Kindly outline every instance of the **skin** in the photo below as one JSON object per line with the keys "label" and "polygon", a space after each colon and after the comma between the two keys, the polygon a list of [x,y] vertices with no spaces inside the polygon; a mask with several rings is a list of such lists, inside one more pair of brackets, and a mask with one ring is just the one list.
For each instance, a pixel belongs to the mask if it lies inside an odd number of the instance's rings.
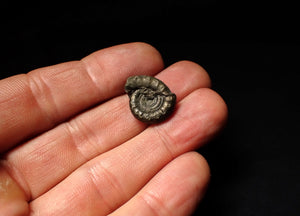
{"label": "skin", "polygon": [[[158,51],[149,45],[142,43],[130,43],[107,48],[93,53],[79,61],[68,62],[35,70],[27,74],[18,75],[0,81],[0,150],[1,154],[0,173],[0,215],[34,215],[111,215],[115,216],[124,215],[190,215],[204,195],[210,178],[209,166],[204,158],[194,151],[212,139],[224,126],[227,116],[227,107],[221,97],[210,88],[210,80],[208,74],[201,66],[189,61],[180,61],[164,69],[162,59]],[[148,126],[133,117],[128,106],[128,96],[124,94],[124,83],[129,76],[141,74],[155,76],[163,81],[177,96],[177,104],[174,112],[169,119],[159,124]]]}

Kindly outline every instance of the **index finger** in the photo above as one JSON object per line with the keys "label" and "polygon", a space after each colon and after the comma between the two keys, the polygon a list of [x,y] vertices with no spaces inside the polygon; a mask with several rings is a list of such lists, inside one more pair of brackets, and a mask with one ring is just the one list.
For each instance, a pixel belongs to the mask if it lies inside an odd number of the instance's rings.
{"label": "index finger", "polygon": [[7,150],[19,142],[48,129],[95,104],[112,97],[119,95],[123,92],[123,86],[128,76],[139,74],[144,74],[153,75],[158,72],[163,68],[163,63],[160,54],[152,46],[142,43],[131,43],[107,48],[94,53],[79,61],[70,62],[56,65],[35,70],[25,75],[23,74],[8,78],[0,81],[0,152]]}

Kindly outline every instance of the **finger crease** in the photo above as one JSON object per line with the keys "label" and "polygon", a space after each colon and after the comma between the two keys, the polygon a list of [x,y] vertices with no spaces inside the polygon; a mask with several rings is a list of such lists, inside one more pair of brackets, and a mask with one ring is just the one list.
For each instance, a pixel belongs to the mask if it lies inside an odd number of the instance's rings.
{"label": "finger crease", "polygon": [[75,136],[76,133],[80,133],[83,136],[85,136],[85,134],[79,130],[77,124],[74,124],[70,122],[65,122],[67,123],[64,123],[65,128],[70,138],[71,142],[76,149],[77,151],[84,160],[84,161],[88,161],[89,159],[82,151]]}
{"label": "finger crease", "polygon": [[[40,111],[52,126],[54,126],[57,122],[58,121],[52,117],[57,116],[52,113],[54,113],[59,114],[58,109],[53,96],[51,89],[47,84],[42,78],[43,77],[38,76],[38,81],[36,80],[36,76],[32,76],[29,72],[29,74],[27,74],[28,80],[28,85],[32,95]],[[45,103],[50,104],[51,109],[46,110],[44,108]],[[47,94],[44,93],[49,93]],[[47,99],[46,96],[46,95],[47,95]]]}
{"label": "finger crease", "polygon": [[[67,128],[70,135],[72,137],[73,143],[78,152],[87,160],[90,160],[91,157],[98,155],[102,153],[103,152],[99,150],[99,145],[97,144],[101,142],[100,141],[94,131],[89,128],[84,122],[76,118],[66,123]],[[87,146],[82,144],[83,142],[87,142],[88,147],[89,151],[86,153],[83,152],[86,152],[84,147]],[[76,138],[75,136],[76,133]],[[79,139],[77,138],[80,137]],[[75,141],[78,140],[80,141]]]}
{"label": "finger crease", "polygon": [[149,210],[152,211],[153,214],[152,215],[156,216],[167,215],[171,215],[170,211],[166,208],[165,204],[156,196],[153,194],[149,192],[146,192],[146,193],[142,195],[144,196],[140,196],[141,200],[145,203]]}
{"label": "finger crease", "polygon": [[155,127],[152,127],[152,128],[155,132],[156,134],[168,153],[168,156],[169,154],[171,160],[172,160],[176,157],[175,156],[173,152],[170,147],[170,146],[171,141],[170,143],[168,140],[172,139],[167,135],[168,133],[164,131],[164,133],[163,133],[159,130],[163,130],[161,128],[159,129]]}
{"label": "finger crease", "polygon": [[[101,163],[98,163],[94,166],[90,168],[89,173],[91,175],[88,175],[91,179],[92,182],[97,190],[97,191],[99,195],[102,199],[104,203],[108,206],[110,212],[111,212],[121,205],[124,201],[122,200],[126,200],[129,198],[128,196],[122,188],[120,183],[116,177],[116,176],[112,174],[109,170],[104,167]],[[100,188],[99,185],[110,185],[113,190],[113,191],[110,192],[110,195],[115,194],[119,197],[115,197],[111,196],[112,197],[111,199],[115,201],[113,202],[109,202],[102,193]],[[106,183],[99,183],[99,179],[104,179]],[[116,200],[120,200],[117,203]],[[113,203],[113,205],[111,204],[109,203]],[[124,199],[121,198],[123,197]]]}
{"label": "finger crease", "polygon": [[[97,81],[95,77],[91,71],[91,70],[88,64],[86,63],[84,59],[80,60],[80,61],[82,64],[85,70],[87,75],[91,82],[95,87],[98,91],[100,94],[101,90],[100,88],[97,84]],[[103,66],[96,61],[98,66],[99,66],[100,70],[100,71],[104,71],[103,68]]]}

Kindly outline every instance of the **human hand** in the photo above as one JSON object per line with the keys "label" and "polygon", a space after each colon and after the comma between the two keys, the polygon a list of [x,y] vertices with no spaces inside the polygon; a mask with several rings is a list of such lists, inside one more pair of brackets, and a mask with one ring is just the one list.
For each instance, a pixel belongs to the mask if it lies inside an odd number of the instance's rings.
{"label": "human hand", "polygon": [[[192,151],[209,141],[222,127],[226,121],[227,111],[226,105],[220,96],[210,89],[210,79],[204,69],[194,63],[186,61],[178,62],[163,70],[161,55],[151,46],[141,43],[131,43],[100,50],[79,61],[69,62],[35,70],[25,75],[18,75],[0,81],[0,151],[2,155],[0,166],[0,215],[10,216],[15,215],[98,215],[141,215],[145,216],[158,215],[187,215],[191,213],[199,200],[203,197],[210,177],[209,166],[201,155]],[[178,96],[174,114],[162,123],[149,126],[135,119],[129,109],[128,98],[123,89],[127,77],[141,74],[157,76]]]}

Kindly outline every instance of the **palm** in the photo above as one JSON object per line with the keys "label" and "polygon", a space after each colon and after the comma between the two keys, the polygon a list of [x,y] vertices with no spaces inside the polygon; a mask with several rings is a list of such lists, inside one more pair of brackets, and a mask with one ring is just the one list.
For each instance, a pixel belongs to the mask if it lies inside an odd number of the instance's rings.
{"label": "palm", "polygon": [[[0,193],[0,215],[26,215],[27,210],[29,215],[106,215],[110,213],[114,215],[187,215],[192,211],[198,199],[203,195],[209,179],[209,169],[204,159],[198,154],[191,151],[208,141],[222,126],[226,117],[226,106],[220,97],[208,88],[210,84],[209,77],[202,68],[192,62],[179,62],[162,71],[162,61],[158,53],[149,45],[134,43],[108,48],[95,53],[77,62],[71,62],[37,70],[25,75],[0,81],[0,149],[3,153],[3,161],[0,171],[0,186],[6,181],[11,179],[9,186]],[[128,97],[123,94],[123,86],[127,77],[136,74],[155,75],[164,81],[177,96],[178,100],[175,114],[168,120],[161,124],[149,126],[136,120],[131,114],[128,105]],[[37,134],[41,134],[25,142],[24,140]]]}

